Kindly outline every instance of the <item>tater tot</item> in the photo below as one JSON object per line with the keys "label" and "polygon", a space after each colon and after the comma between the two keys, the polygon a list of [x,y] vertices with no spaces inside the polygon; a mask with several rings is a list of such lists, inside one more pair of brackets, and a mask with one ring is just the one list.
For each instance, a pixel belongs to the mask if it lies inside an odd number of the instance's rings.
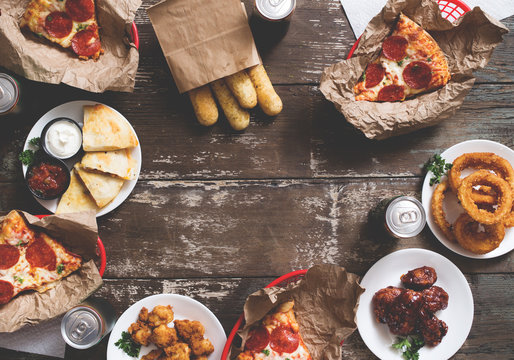
{"label": "tater tot", "polygon": [[239,104],[228,88],[223,79],[219,79],[211,83],[212,89],[224,113],[232,128],[236,130],[243,130],[249,125],[250,115],[248,112],[241,108]]}
{"label": "tater tot", "polygon": [[198,122],[202,125],[206,126],[210,126],[216,123],[218,119],[218,109],[209,86],[205,85],[198,88],[190,90],[188,93],[196,115]]}
{"label": "tater tot", "polygon": [[275,116],[281,112],[283,107],[282,102],[280,98],[275,91],[263,65],[258,65],[249,69],[248,73],[254,86],[256,90],[259,105],[264,112],[265,113],[270,116]]}
{"label": "tater tot", "polygon": [[225,80],[227,85],[241,106],[246,109],[250,109],[254,108],[257,104],[257,95],[255,89],[251,80],[245,70],[243,70],[231,75],[226,77]]}

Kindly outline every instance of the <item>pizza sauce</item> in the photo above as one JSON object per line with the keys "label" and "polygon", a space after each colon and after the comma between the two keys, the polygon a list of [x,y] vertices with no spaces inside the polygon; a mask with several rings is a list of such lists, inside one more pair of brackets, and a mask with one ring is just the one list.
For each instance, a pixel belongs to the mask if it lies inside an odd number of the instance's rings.
{"label": "pizza sauce", "polygon": [[33,167],[28,175],[28,185],[32,190],[43,197],[51,197],[60,195],[65,191],[68,184],[68,176],[66,171],[61,166],[55,165],[45,162],[41,162],[41,163]]}

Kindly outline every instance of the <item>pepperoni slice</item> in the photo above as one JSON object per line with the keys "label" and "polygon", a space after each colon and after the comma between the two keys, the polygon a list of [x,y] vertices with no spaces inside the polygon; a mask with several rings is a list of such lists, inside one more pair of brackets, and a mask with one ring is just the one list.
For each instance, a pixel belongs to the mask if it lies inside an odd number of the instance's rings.
{"label": "pepperoni slice", "polygon": [[427,63],[419,61],[414,61],[407,65],[402,74],[404,80],[406,84],[412,88],[417,89],[422,89],[427,88],[432,78],[432,74],[431,69]]}
{"label": "pepperoni slice", "polygon": [[408,44],[408,40],[401,36],[389,36],[384,42],[382,46],[384,56],[389,60],[398,61],[402,60],[406,55],[406,51]]}
{"label": "pepperoni slice", "polygon": [[402,86],[396,85],[388,85],[383,88],[379,91],[377,100],[380,101],[390,102],[393,101],[398,101],[403,100],[404,96],[404,89]]}
{"label": "pepperoni slice", "polygon": [[96,32],[93,29],[89,28],[76,33],[72,40],[72,48],[75,53],[80,56],[85,56],[87,57],[92,56],[100,50],[101,46],[100,41],[97,36]]}
{"label": "pepperoni slice", "polygon": [[15,265],[18,261],[20,255],[19,252],[18,248],[14,246],[5,244],[1,244],[0,247],[0,269],[8,269]]}
{"label": "pepperoni slice", "polygon": [[82,22],[87,20],[93,17],[95,9],[94,4],[92,0],[66,0],[66,10],[73,20],[78,22]]}
{"label": "pepperoni slice", "polygon": [[365,72],[365,87],[367,88],[371,88],[379,84],[382,79],[384,78],[385,74],[385,69],[379,64],[378,64],[373,63],[368,65]]}
{"label": "pepperoni slice", "polygon": [[0,280],[0,304],[6,304],[13,296],[14,292],[14,288],[12,284],[11,283],[4,280]]}
{"label": "pepperoni slice", "polygon": [[64,12],[60,12],[56,11],[49,14],[45,19],[45,28],[48,33],[52,36],[56,38],[62,38],[68,36],[72,30],[73,23],[70,17]]}
{"label": "pepperoni slice", "polygon": [[272,349],[279,353],[292,353],[298,348],[299,344],[299,338],[298,334],[291,331],[291,329],[281,326],[276,328],[272,331],[271,336],[270,345]]}
{"label": "pepperoni slice", "polygon": [[248,350],[258,352],[262,351],[268,344],[270,339],[269,333],[265,327],[261,326],[252,331],[248,339],[245,344],[245,348]]}
{"label": "pepperoni slice", "polygon": [[26,258],[29,263],[32,267],[36,267],[45,268],[51,271],[56,270],[56,256],[54,251],[40,236],[26,249]]}

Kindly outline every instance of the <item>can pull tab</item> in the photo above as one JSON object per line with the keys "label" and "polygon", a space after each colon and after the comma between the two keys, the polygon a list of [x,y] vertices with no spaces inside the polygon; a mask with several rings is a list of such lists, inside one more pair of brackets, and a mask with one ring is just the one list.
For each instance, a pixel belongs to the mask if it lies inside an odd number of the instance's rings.
{"label": "can pull tab", "polygon": [[81,319],[75,328],[72,332],[71,335],[74,339],[79,340],[83,339],[89,335],[94,329],[87,321],[82,320]]}
{"label": "can pull tab", "polygon": [[398,209],[398,211],[399,219],[400,223],[414,223],[418,221],[419,215],[417,211],[410,209]]}
{"label": "can pull tab", "polygon": [[270,0],[270,4],[275,7],[276,7],[282,4],[285,0]]}

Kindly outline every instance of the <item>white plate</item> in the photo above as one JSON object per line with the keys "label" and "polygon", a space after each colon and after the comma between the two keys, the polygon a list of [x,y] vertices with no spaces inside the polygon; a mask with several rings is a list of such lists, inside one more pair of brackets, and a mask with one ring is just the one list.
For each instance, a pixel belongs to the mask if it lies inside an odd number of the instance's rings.
{"label": "white plate", "polygon": [[[199,321],[205,326],[205,337],[209,339],[213,345],[215,350],[208,358],[210,360],[217,360],[221,358],[222,351],[227,339],[223,327],[215,316],[209,309],[199,302],[191,298],[185,296],[173,294],[160,294],[147,297],[135,303],[124,312],[115,324],[109,339],[107,351],[107,360],[133,360],[134,358],[129,356],[113,344],[120,339],[122,331],[127,331],[128,327],[134,322],[136,322],[140,311],[144,305],[150,312],[156,305],[171,305],[174,312],[174,318],[180,320],[186,319]],[[157,347],[152,346],[141,346],[139,359]],[[173,327],[172,323],[168,326]]]}
{"label": "white plate", "polygon": [[[82,128],[83,124],[83,105],[91,105],[100,104],[99,102],[89,101],[72,101],[58,106],[50,110],[39,119],[32,128],[28,135],[24,145],[24,150],[31,148],[28,143],[33,137],[40,137],[43,128],[52,120],[59,117],[66,117],[76,121]],[[140,145],[133,148],[131,154],[132,158],[136,160],[138,164],[135,180],[126,180],[123,185],[118,195],[108,204],[97,212],[97,217],[104,215],[118,207],[131,193],[137,182],[141,168],[142,158]],[[50,212],[55,213],[59,199],[49,200],[43,200],[33,196],[37,201]],[[67,160],[63,160],[67,165],[70,170],[76,162],[80,161],[80,157],[74,157]],[[113,110],[121,116],[129,125],[137,138],[135,131],[131,125],[125,117],[117,111],[109,106],[105,105]],[[22,170],[25,177],[27,166],[22,164]]]}
{"label": "white plate", "polygon": [[374,316],[372,304],[372,298],[377,291],[388,286],[403,287],[399,278],[410,270],[424,266],[430,266],[436,270],[438,278],[435,285],[443,288],[449,295],[449,301],[447,309],[436,312],[437,317],[447,323],[448,332],[440,344],[434,347],[425,346],[419,350],[420,360],[428,360],[435,359],[442,360],[450,358],[458,351],[467,338],[472,325],[474,308],[472,294],[466,279],[462,273],[454,264],[444,257],[434,252],[423,249],[405,249],[397,251],[382,258],[371,267],[361,281],[361,285],[365,288],[365,292],[360,296],[356,319],[359,332],[365,343],[372,352],[382,360],[401,360],[402,356],[399,350],[392,348],[392,344],[396,342],[397,336],[391,333],[387,325],[377,322]]}
{"label": "white plate", "polygon": [[[480,259],[485,259],[497,257],[507,253],[514,249],[514,228],[506,228],[504,239],[498,248],[488,253],[480,255],[471,252],[461,247],[458,243],[449,241],[434,221],[430,208],[432,195],[437,185],[430,186],[429,182],[433,172],[428,172],[423,183],[422,194],[422,203],[427,215],[427,222],[432,232],[441,243],[454,252],[466,257]],[[514,151],[507,147],[499,143],[486,140],[469,140],[452,146],[441,154],[442,158],[449,162],[453,162],[456,158],[465,153],[476,152],[492,152],[504,158],[514,166]],[[460,214],[464,212],[462,208],[458,203],[457,197],[452,192],[447,192],[445,198],[443,205],[448,223],[454,223]],[[462,176],[466,176],[470,174],[475,170],[462,170]]]}

